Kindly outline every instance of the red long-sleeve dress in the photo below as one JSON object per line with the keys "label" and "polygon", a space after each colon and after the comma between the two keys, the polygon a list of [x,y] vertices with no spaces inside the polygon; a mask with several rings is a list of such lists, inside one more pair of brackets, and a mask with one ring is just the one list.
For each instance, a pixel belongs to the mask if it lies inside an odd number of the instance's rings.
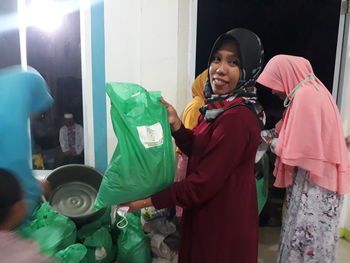
{"label": "red long-sleeve dress", "polygon": [[253,111],[245,106],[239,106],[226,111],[216,118],[214,122],[208,123],[201,119],[193,131],[182,127],[176,132],[172,134],[179,148],[189,157],[187,176],[183,181],[175,183],[168,188],[151,196],[154,207],[158,209],[178,205],[184,208],[181,231],[181,241],[179,253],[179,263],[256,263],[258,251],[258,213],[256,188],[254,174],[254,160],[260,138],[260,129],[258,120]]}

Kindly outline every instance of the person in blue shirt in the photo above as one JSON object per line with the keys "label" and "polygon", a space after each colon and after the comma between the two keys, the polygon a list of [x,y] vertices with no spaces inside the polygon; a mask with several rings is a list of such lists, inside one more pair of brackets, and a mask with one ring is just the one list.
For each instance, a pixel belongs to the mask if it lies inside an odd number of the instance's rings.
{"label": "person in blue shirt", "polygon": [[1,262],[21,263],[52,263],[54,262],[39,252],[37,244],[31,240],[26,240],[24,239],[14,231],[17,225],[21,223],[26,213],[26,204],[23,198],[23,193],[19,183],[11,172],[0,168],[0,248]]}
{"label": "person in blue shirt", "polygon": [[48,91],[46,83],[40,74],[34,69],[29,66],[27,70],[23,70],[20,66],[13,66],[0,70],[0,164],[0,168],[6,169],[12,172],[20,183],[23,190],[27,208],[27,220],[40,200],[42,190],[39,181],[34,177],[30,166],[31,160],[31,151],[29,127],[29,118],[32,114],[39,113],[47,109],[51,104],[53,100]]}

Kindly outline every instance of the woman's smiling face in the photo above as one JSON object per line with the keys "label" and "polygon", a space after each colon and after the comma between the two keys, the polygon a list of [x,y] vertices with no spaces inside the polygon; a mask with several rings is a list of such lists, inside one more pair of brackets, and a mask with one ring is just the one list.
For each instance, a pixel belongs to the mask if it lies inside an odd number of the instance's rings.
{"label": "woman's smiling face", "polygon": [[227,94],[236,88],[239,80],[240,74],[240,61],[236,45],[231,42],[224,42],[214,55],[209,68],[210,81],[212,89],[214,94],[221,95]]}

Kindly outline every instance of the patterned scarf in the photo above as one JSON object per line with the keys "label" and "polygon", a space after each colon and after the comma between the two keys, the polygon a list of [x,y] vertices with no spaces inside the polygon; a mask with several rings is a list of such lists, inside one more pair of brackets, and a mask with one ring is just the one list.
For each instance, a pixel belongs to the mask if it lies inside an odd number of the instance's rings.
{"label": "patterned scarf", "polygon": [[257,78],[262,68],[263,58],[264,51],[259,37],[251,31],[242,28],[238,28],[229,31],[221,35],[215,42],[209,58],[208,68],[209,68],[214,56],[217,51],[225,41],[233,41],[236,45],[239,52],[241,62],[240,69],[240,78],[237,86],[231,93],[224,95],[218,95],[213,93],[209,76],[204,89],[206,99],[205,104],[200,110],[206,122],[212,122],[221,114],[227,110],[237,106],[246,106],[254,112],[259,120],[262,128],[265,124],[266,117],[262,107],[257,99],[256,90],[254,86]]}
{"label": "patterned scarf", "polygon": [[202,106],[200,110],[201,114],[204,115],[205,122],[211,122],[215,120],[217,116],[218,116],[227,110],[233,108],[237,106],[246,106],[253,111],[256,115],[260,122],[261,127],[265,126],[266,117],[262,107],[257,100],[256,91],[255,87],[246,87],[248,88],[243,88],[236,90],[229,94],[225,95],[221,95],[221,96],[213,94],[210,98],[205,100],[206,105]]}

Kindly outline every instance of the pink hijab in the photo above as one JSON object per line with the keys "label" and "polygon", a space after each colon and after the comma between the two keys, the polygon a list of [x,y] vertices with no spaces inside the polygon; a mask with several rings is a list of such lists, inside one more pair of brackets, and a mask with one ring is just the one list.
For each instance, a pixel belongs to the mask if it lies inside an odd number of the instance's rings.
{"label": "pink hijab", "polygon": [[[309,180],[313,183],[319,186],[340,194],[345,194],[350,192],[350,169],[347,150],[343,133],[341,121],[338,109],[330,93],[319,79],[313,75],[313,70],[309,61],[301,57],[285,55],[277,55],[270,60],[261,74],[257,81],[265,86],[277,91],[285,92],[287,94],[295,94],[291,96],[291,102],[285,111],[282,119],[276,126],[279,136],[275,151],[277,156],[275,164],[274,174],[276,178],[275,187],[287,187],[292,185],[294,167],[299,167],[309,172]],[[296,90],[292,91],[300,82],[304,83]]]}

